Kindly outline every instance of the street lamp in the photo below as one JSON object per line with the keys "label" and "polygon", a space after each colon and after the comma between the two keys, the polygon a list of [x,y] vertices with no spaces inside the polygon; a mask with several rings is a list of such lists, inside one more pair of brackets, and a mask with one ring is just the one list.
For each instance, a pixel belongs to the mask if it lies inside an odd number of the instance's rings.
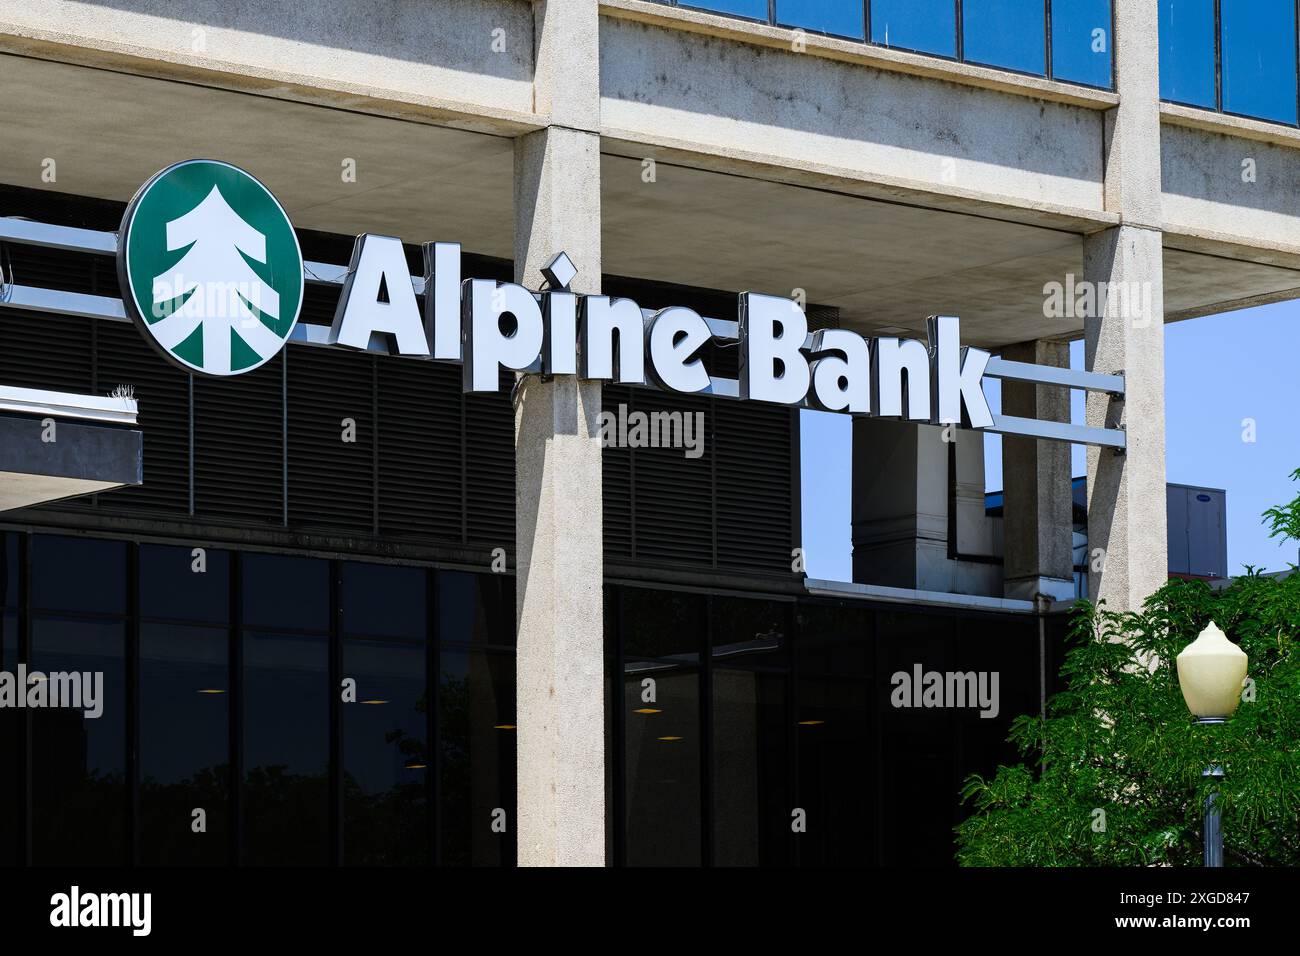
{"label": "street lamp", "polygon": [[[1176,657],[1176,664],[1179,684],[1185,701],[1197,725],[1223,724],[1235,711],[1240,701],[1241,687],[1247,672],[1247,655],[1228,639],[1219,627],[1211,621],[1195,640]],[[1206,798],[1203,830],[1204,848],[1203,860],[1206,867],[1220,867],[1224,864],[1219,811],[1214,792]],[[1212,764],[1201,775],[1216,778],[1223,778],[1223,768]]]}

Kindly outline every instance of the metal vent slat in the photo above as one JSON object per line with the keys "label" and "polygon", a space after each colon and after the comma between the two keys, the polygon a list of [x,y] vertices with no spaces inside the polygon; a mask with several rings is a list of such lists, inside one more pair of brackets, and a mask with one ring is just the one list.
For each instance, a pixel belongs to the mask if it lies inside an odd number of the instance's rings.
{"label": "metal vent slat", "polygon": [[194,376],[195,427],[195,511],[200,517],[235,523],[282,523],[283,511],[282,355],[252,372],[219,380]]}

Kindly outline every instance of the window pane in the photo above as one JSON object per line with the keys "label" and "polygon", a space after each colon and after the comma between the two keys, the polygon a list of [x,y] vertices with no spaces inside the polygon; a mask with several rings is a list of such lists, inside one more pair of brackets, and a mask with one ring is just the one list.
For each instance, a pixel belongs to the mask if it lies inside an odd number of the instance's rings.
{"label": "window pane", "polygon": [[1045,74],[1045,9],[1043,0],[965,0],[963,7],[963,56],[964,60],[1036,74]]}
{"label": "window pane", "polygon": [[681,6],[702,9],[714,12],[724,13],[766,21],[768,16],[768,9],[767,0],[687,0],[687,2],[680,2]]}
{"label": "window pane", "polygon": [[[229,861],[229,638],[226,629],[168,624],[142,623],[140,633],[139,692],[141,859],[148,864],[223,864]],[[206,832],[194,833],[192,813],[198,807],[206,812]]]}
{"label": "window pane", "polygon": [[515,645],[515,602],[514,579],[505,575],[439,571],[437,575],[437,605],[439,625],[439,640],[443,643]]}
{"label": "window pane", "polygon": [[1215,75],[1214,0],[1159,0],[1159,49],[1160,95],[1163,100],[1215,109]]}
{"label": "window pane", "polygon": [[515,659],[512,653],[442,650],[439,695],[441,752],[441,836],[440,861],[443,865],[512,866],[515,861],[516,818]]}
{"label": "window pane", "polygon": [[871,41],[889,47],[895,47],[952,57],[956,57],[956,25],[954,0],[873,0],[871,7]]}
{"label": "window pane", "polygon": [[124,615],[126,608],[126,546],[124,542],[88,538],[36,535],[32,544],[32,601],[35,608]]}
{"label": "window pane", "polygon": [[712,623],[711,630],[712,654],[715,661],[734,665],[743,662],[745,666],[784,666],[788,660],[788,636],[791,632],[791,617],[794,607],[793,603],[723,597],[714,597],[712,601]]}
{"label": "window pane", "polygon": [[1054,78],[1108,89],[1112,87],[1111,48],[1111,0],[1052,0],[1052,71]]}
{"label": "window pane", "polygon": [[46,707],[29,711],[32,727],[33,862],[44,865],[123,864],[127,863],[126,829],[124,624],[115,622],[36,617],[32,622],[32,659],[30,671],[44,673],[48,695],[62,682],[53,677],[57,673],[79,676],[103,674],[96,705],[103,710],[97,718],[87,717],[84,709]]}
{"label": "window pane", "polygon": [[807,832],[799,837],[799,863],[805,866],[862,866],[876,863],[872,838],[876,817],[876,791],[874,747],[870,732],[870,683],[863,680],[801,680],[798,693],[799,799],[807,814]]}
{"label": "window pane", "polygon": [[330,627],[329,588],[329,562],[320,559],[256,553],[245,553],[242,557],[242,580],[243,624],[252,626],[324,631]]}
{"label": "window pane", "polygon": [[[19,760],[20,711],[13,707],[0,707],[0,866],[16,865],[20,860],[20,831],[19,822],[21,778]],[[15,612],[0,613],[0,672],[5,672],[16,679],[17,669],[17,617]]]}
{"label": "window pane", "polygon": [[807,674],[846,676],[867,676],[871,674],[874,645],[874,613],[868,609],[830,605],[802,604],[799,609],[799,624],[797,649],[800,672]]}
{"label": "window pane", "polygon": [[143,617],[220,624],[227,624],[229,617],[229,553],[205,548],[202,555],[195,556],[192,548],[141,545],[139,555],[139,582],[140,612]]}
{"label": "window pane", "polygon": [[342,628],[344,633],[356,635],[364,634],[389,636],[423,640],[428,627],[426,615],[426,571],[420,568],[348,562],[342,567]]}
{"label": "window pane", "polygon": [[18,607],[21,603],[18,591],[19,573],[19,551],[20,535],[12,532],[2,532],[0,536],[0,607]]}
{"label": "window pane", "polygon": [[346,639],[343,646],[343,673],[357,682],[357,703],[343,706],[344,737],[343,744],[345,820],[344,834],[346,863],[362,865],[419,865],[429,862],[426,777],[430,763],[426,732],[428,712],[425,691],[425,645],[392,640]]}
{"label": "window pane", "polygon": [[255,865],[280,864],[322,865],[328,862],[328,797],[329,743],[328,640],[325,636],[247,633],[243,637],[244,667],[243,762],[245,862]]}
{"label": "window pane", "polygon": [[643,658],[668,658],[684,663],[697,663],[704,640],[706,621],[706,599],[702,595],[683,592],[628,587],[622,590],[624,655],[626,659]]}
{"label": "window pane", "polygon": [[1296,41],[1295,6],[1293,0],[1221,0],[1222,53],[1222,108],[1228,112],[1294,124],[1297,120]]}
{"label": "window pane", "polygon": [[864,37],[864,4],[858,0],[835,0],[831,2],[824,0],[777,0],[776,9],[777,24],[784,26],[798,27],[835,35],[860,39]]}
{"label": "window pane", "polygon": [[[698,866],[702,861],[699,695],[699,674],[662,664],[628,663],[624,671],[626,836],[625,851],[627,865],[661,866],[665,865]],[[643,680],[654,679],[654,701],[646,702]]]}
{"label": "window pane", "polygon": [[715,863],[724,866],[788,865],[790,861],[792,804],[789,784],[792,768],[789,749],[791,725],[786,710],[787,676],[715,667],[713,674],[713,811]]}

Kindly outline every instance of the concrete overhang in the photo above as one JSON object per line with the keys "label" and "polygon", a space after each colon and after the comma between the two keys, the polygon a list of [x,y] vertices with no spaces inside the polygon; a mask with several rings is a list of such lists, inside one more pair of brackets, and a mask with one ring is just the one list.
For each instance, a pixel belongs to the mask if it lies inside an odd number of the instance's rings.
{"label": "concrete overhang", "polygon": [[143,483],[143,435],[135,426],[136,402],[128,398],[91,396],[0,386],[0,512]]}

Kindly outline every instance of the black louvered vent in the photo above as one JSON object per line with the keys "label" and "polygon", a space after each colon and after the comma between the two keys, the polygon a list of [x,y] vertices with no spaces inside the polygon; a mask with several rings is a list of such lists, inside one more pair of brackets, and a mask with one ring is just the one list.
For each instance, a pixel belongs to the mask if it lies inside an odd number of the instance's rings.
{"label": "black louvered vent", "polygon": [[170,514],[187,514],[189,506],[188,454],[189,450],[189,375],[166,362],[147,344],[132,324],[100,321],[95,327],[97,355],[96,376],[100,392],[111,392],[120,385],[131,389],[138,403],[138,424],[144,435],[143,454],[144,484],[97,495],[100,509],[138,509]]}
{"label": "black louvered vent", "polygon": [[288,517],[291,527],[328,527],[370,532],[374,527],[374,460],[375,434],[374,395],[375,357],[362,353],[293,345],[287,352],[288,388]]}
{"label": "black louvered vent", "polygon": [[463,468],[462,390],[459,365],[391,358],[378,361],[379,386],[378,485],[380,530],[383,535],[411,536],[430,540],[459,543],[464,540],[465,522]]}
{"label": "black louvered vent", "polygon": [[88,394],[93,388],[93,320],[6,309],[0,311],[0,382],[11,386]]}
{"label": "black louvered vent", "polygon": [[497,393],[470,394],[465,396],[465,465],[467,537],[468,543],[489,548],[501,547],[513,554],[515,535],[515,476],[514,421],[511,394],[515,379],[514,373],[502,373]]}
{"label": "black louvered vent", "polygon": [[793,467],[797,446],[794,412],[784,408],[606,385],[603,395],[603,409],[617,417],[621,405],[631,412],[704,412],[705,424],[703,456],[688,460],[682,448],[608,447],[603,452],[605,551],[607,561],[788,575],[795,538],[795,491]]}
{"label": "black louvered vent", "polygon": [[194,464],[195,510],[198,517],[223,522],[254,523],[282,523],[283,511],[283,464],[282,357],[277,357],[254,371],[221,379],[194,377]]}
{"label": "black louvered vent", "polygon": [[796,448],[794,434],[795,411],[758,404],[718,400],[713,403],[714,426],[711,430],[711,443],[716,452],[717,559],[719,566],[770,572],[789,572],[795,543],[793,509],[798,506],[793,493]]}

